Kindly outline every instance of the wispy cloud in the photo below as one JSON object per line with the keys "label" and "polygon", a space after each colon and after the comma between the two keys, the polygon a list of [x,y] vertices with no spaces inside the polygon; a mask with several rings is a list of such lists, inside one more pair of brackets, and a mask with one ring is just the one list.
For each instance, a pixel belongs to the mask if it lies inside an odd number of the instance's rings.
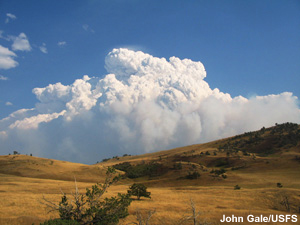
{"label": "wispy cloud", "polygon": [[8,102],[5,103],[6,106],[12,106],[13,104],[12,103],[8,101]]}
{"label": "wispy cloud", "polygon": [[11,40],[13,40],[12,49],[15,51],[31,51],[32,48],[31,47],[28,39],[25,33],[20,33],[20,35],[16,37],[17,36],[10,36]]}
{"label": "wispy cloud", "polygon": [[11,51],[7,48],[0,45],[0,69],[8,69],[16,67],[18,64],[18,62],[13,59],[17,56],[14,52]]}
{"label": "wispy cloud", "polygon": [[56,44],[61,47],[66,45],[67,44],[66,41],[61,41]]}
{"label": "wispy cloud", "polygon": [[8,14],[7,12],[6,17],[5,23],[9,23],[11,21],[9,20],[14,20],[18,18],[13,14],[9,13]]}
{"label": "wispy cloud", "polygon": [[48,51],[45,43],[43,43],[42,46],[39,47],[40,51],[46,54],[48,53]]}
{"label": "wispy cloud", "polygon": [[11,38],[3,35],[4,33],[4,31],[2,30],[0,30],[0,38],[3,39],[7,41],[11,41]]}
{"label": "wispy cloud", "polygon": [[95,32],[89,25],[85,24],[83,25],[82,26],[82,27],[85,31],[93,33],[95,33]]}
{"label": "wispy cloud", "polygon": [[7,79],[8,81],[8,77],[6,77],[2,75],[0,75],[0,80],[6,81]]}

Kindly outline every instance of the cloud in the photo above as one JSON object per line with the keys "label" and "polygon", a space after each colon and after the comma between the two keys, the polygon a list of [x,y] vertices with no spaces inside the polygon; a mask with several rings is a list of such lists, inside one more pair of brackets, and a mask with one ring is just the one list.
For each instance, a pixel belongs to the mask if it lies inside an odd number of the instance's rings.
{"label": "cloud", "polygon": [[6,102],[5,105],[7,106],[11,106],[14,105],[10,102]]}
{"label": "cloud", "polygon": [[300,113],[297,97],[288,92],[275,95],[257,96],[249,99],[241,96],[232,98],[229,93],[224,93],[218,89],[211,89],[205,80],[206,76],[205,68],[201,62],[194,62],[189,59],[181,59],[174,57],[167,59],[154,57],[139,51],[133,51],[126,49],[114,49],[107,56],[105,60],[105,67],[108,73],[103,78],[84,76],[69,85],[64,85],[60,83],[50,84],[46,87],[32,89],[38,101],[33,109],[18,110],[0,121],[0,131],[5,137],[0,143],[0,148],[6,151],[17,149],[21,152],[31,153],[42,156],[80,162],[93,163],[105,157],[127,153],[133,154],[149,152],[197,143],[205,142],[241,133],[284,122],[300,122]]}
{"label": "cloud", "polygon": [[13,14],[9,13],[7,13],[6,16],[7,17],[5,21],[5,23],[9,23],[11,21],[9,20],[14,20],[18,18]]}
{"label": "cloud", "polygon": [[82,28],[86,31],[93,33],[94,33],[96,32],[92,29],[91,29],[89,25],[85,24],[81,26],[83,27]]}
{"label": "cloud", "polygon": [[18,62],[13,59],[16,57],[16,54],[8,49],[9,48],[3,47],[1,44],[0,46],[0,69],[8,69],[16,67],[18,64]]}
{"label": "cloud", "polygon": [[62,46],[61,47],[66,45],[66,41],[61,41],[57,43],[58,46]]}
{"label": "cloud", "polygon": [[6,77],[2,75],[0,75],[0,80],[6,81],[7,79],[8,81],[8,77]]}
{"label": "cloud", "polygon": [[39,47],[40,51],[46,54],[48,53],[47,48],[45,43],[43,43],[42,46]]}
{"label": "cloud", "polygon": [[20,35],[16,37],[14,36],[10,36],[11,40],[13,40],[12,49],[15,51],[31,51],[32,48],[31,47],[28,39],[25,33],[20,33]]}

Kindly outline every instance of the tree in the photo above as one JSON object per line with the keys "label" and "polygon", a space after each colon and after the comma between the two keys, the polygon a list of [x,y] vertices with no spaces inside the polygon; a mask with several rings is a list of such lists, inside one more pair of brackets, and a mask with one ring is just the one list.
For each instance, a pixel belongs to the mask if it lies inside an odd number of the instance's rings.
{"label": "tree", "polygon": [[188,179],[197,179],[201,177],[199,176],[201,176],[199,172],[195,171],[191,173],[190,171],[188,174],[188,176],[187,174],[185,178]]}
{"label": "tree", "polygon": [[238,190],[242,188],[238,185],[235,185],[234,188],[234,190]]}
{"label": "tree", "polygon": [[137,198],[139,201],[141,197],[152,198],[150,197],[151,193],[149,192],[147,192],[147,188],[144,184],[140,184],[134,183],[133,185],[128,188],[131,190],[128,190],[128,194],[133,196],[137,196]]}
{"label": "tree", "polygon": [[[59,221],[70,222],[75,220],[79,224],[86,224],[109,225],[118,224],[120,218],[123,218],[129,215],[128,208],[131,202],[130,195],[126,194],[122,194],[118,193],[118,195],[114,197],[102,199],[108,188],[120,178],[120,176],[113,176],[116,172],[114,168],[108,168],[104,184],[100,184],[98,183],[90,189],[86,188],[86,194],[84,195],[79,193],[75,180],[75,193],[73,194],[73,198],[71,201],[64,192],[62,198],[59,204],[56,204],[44,198],[45,203],[51,210],[49,211],[58,211],[60,217]],[[48,220],[46,224],[50,224]],[[73,224],[72,222],[67,224]]]}

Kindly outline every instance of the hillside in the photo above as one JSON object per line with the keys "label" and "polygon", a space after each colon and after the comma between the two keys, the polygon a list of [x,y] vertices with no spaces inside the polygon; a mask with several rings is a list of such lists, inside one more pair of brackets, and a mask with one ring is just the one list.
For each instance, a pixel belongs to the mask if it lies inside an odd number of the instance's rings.
{"label": "hillside", "polygon": [[[95,165],[87,165],[23,155],[12,155],[0,156],[0,209],[0,224],[15,225],[28,225],[37,224],[51,218],[58,218],[58,213],[46,213],[50,210],[41,201],[44,195],[47,199],[57,203],[61,200],[62,192],[70,196],[74,193],[74,177],[76,177],[79,192],[84,194],[87,187],[91,187],[94,183],[103,181],[107,166],[113,166],[123,172],[123,179],[108,190],[108,196],[127,192],[128,187],[134,183],[143,183],[147,185],[151,195],[151,199],[143,199],[139,201],[133,201],[129,209],[129,216],[122,220],[121,224],[128,224],[136,222],[136,212],[140,209],[145,219],[149,210],[157,210],[151,219],[150,224],[178,224],[184,215],[191,215],[189,202],[192,198],[197,210],[201,212],[200,219],[214,225],[218,224],[223,214],[247,217],[251,213],[256,215],[283,214],[297,214],[299,219],[300,193],[300,128],[298,124],[285,123],[251,132],[203,144],[192,145],[169,150],[134,156],[113,157]],[[288,208],[283,200],[288,201]],[[246,222],[242,224],[252,224]],[[294,224],[290,222],[284,224]]]}
{"label": "hillside", "polygon": [[[220,180],[224,183],[232,182],[236,180],[242,183],[249,179],[242,174],[249,173],[261,173],[270,176],[270,172],[284,173],[290,171],[284,178],[291,179],[295,176],[300,179],[298,171],[300,171],[300,125],[289,123],[283,124],[276,124],[276,126],[268,128],[263,128],[258,131],[250,132],[244,134],[207,143],[194,145],[163,151],[135,156],[114,157],[98,164],[108,166],[113,166],[117,169],[124,171],[128,177],[141,182],[146,182],[150,185],[176,186],[187,185],[187,183],[203,185],[212,184],[219,184]],[[256,185],[265,186],[265,182],[257,180]],[[197,177],[199,175],[200,179],[194,179],[188,175]],[[185,179],[184,183],[181,179]],[[275,185],[270,183],[270,186]]]}
{"label": "hillside", "polygon": [[98,182],[105,178],[106,167],[99,165],[88,165],[57,160],[48,159],[31,156],[23,155],[8,155],[4,156],[0,156],[0,174],[13,175],[23,177],[37,178],[70,181],[74,181],[75,177],[77,181],[88,182]]}

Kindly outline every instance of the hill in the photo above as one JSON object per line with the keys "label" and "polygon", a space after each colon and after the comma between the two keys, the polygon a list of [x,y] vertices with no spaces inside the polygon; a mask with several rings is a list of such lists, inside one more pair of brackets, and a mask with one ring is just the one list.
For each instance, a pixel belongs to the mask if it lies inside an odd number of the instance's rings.
{"label": "hill", "polygon": [[[203,144],[194,145],[163,151],[135,156],[114,157],[98,164],[108,166],[113,166],[117,169],[124,171],[128,177],[141,182],[145,182],[149,185],[177,186],[186,185],[189,183],[201,185],[214,184],[218,184],[221,179],[224,184],[233,181],[239,181],[241,184],[249,178],[244,176],[245,173],[266,174],[270,177],[270,172],[284,173],[290,171],[285,177],[290,179],[289,175],[300,177],[296,175],[300,169],[300,126],[292,123],[286,123],[284,124],[277,124],[273,127],[260,129],[259,131],[249,132],[239,135]],[[255,186],[265,186],[266,184],[258,179]],[[196,178],[201,176],[201,179],[193,179],[193,175]],[[185,179],[184,183],[181,179]]]}
{"label": "hill", "polygon": [[[57,213],[47,213],[47,208],[41,202],[43,196],[54,202],[59,202],[63,193],[70,194],[74,189],[74,177],[76,177],[79,192],[84,193],[86,188],[97,182],[102,182],[105,177],[106,166],[113,166],[123,172],[123,179],[109,190],[108,195],[115,195],[119,193],[126,193],[128,187],[134,183],[145,183],[152,195],[150,200],[133,201],[129,209],[130,216],[122,220],[122,224],[129,224],[136,221],[136,212],[140,211],[145,219],[149,210],[156,210],[149,224],[177,224],[183,217],[191,215],[189,209],[189,202],[191,198],[195,204],[196,210],[201,212],[199,217],[203,223],[218,224],[223,215],[232,215],[246,217],[250,214],[258,215],[297,214],[299,219],[300,193],[300,128],[298,124],[285,123],[227,138],[203,144],[199,144],[135,156],[125,155],[121,157],[116,156],[94,165],[87,165],[23,155],[16,155],[0,156],[0,220],[0,224],[15,225],[19,224],[30,225],[34,223],[38,224],[47,219],[58,217]],[[245,222],[242,224],[253,224]],[[290,222],[284,224],[295,224]]]}
{"label": "hill", "polygon": [[59,180],[70,181],[74,181],[75,177],[77,181],[86,182],[98,182],[105,177],[106,168],[101,165],[88,165],[57,160],[36,157],[32,156],[22,155],[8,155],[4,156],[0,156],[0,174],[12,175],[24,177]]}

